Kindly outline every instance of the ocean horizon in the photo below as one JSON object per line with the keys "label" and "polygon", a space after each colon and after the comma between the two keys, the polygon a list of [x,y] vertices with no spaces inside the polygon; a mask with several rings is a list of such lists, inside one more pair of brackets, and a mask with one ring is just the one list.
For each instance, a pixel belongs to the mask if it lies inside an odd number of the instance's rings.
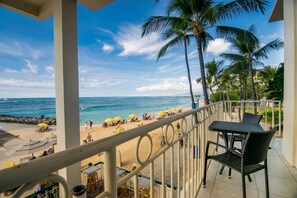
{"label": "ocean horizon", "polygon": [[[129,115],[133,113],[138,115],[140,119],[144,113],[149,113],[155,116],[159,110],[160,111],[177,107],[187,109],[191,107],[191,100],[189,96],[115,96],[111,97],[79,97],[80,121],[80,125],[82,125],[87,121],[91,120],[95,124],[101,123],[107,118],[113,118],[117,116],[127,119]],[[42,116],[49,117],[56,117],[55,98],[0,98],[0,115],[6,115],[20,117],[38,117]]]}

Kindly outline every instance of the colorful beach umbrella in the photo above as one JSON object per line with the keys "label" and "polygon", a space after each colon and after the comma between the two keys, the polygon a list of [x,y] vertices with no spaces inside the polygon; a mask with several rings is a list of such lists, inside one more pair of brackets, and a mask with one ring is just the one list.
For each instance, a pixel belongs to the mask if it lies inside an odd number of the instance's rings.
{"label": "colorful beach umbrella", "polygon": [[159,117],[160,115],[162,117],[166,115],[164,111],[160,111],[157,113]]}
{"label": "colorful beach umbrella", "polygon": [[118,116],[112,119],[116,121],[121,121],[122,119],[122,118]]}
{"label": "colorful beach umbrella", "polygon": [[106,121],[104,122],[111,123],[114,121],[112,118],[108,118],[104,120]]}
{"label": "colorful beach umbrella", "polygon": [[44,123],[40,123],[36,126],[47,128],[45,127],[48,127],[48,124]]}
{"label": "colorful beach umbrella", "polygon": [[130,113],[129,118],[134,119],[138,117],[136,114],[131,114]]}
{"label": "colorful beach umbrella", "polygon": [[13,162],[9,162],[8,165],[7,163],[5,167],[8,168],[13,167],[15,164]]}

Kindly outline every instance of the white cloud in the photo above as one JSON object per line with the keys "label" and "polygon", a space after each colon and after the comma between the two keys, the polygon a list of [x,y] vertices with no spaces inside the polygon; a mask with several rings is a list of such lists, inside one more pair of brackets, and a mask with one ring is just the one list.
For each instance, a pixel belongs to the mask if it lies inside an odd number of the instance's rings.
{"label": "white cloud", "polygon": [[157,84],[146,86],[136,88],[136,91],[139,92],[156,91],[173,90],[185,90],[189,89],[188,82],[188,80],[186,76],[184,76],[176,79],[172,78],[173,79],[167,79]]}
{"label": "white cloud", "polygon": [[31,72],[32,73],[36,74],[37,72],[38,66],[31,63],[29,60],[25,59],[24,61],[26,62],[26,68],[23,68],[21,71],[25,73]]}
{"label": "white cloud", "polygon": [[42,88],[53,87],[54,85],[53,81],[30,81],[15,79],[12,78],[8,79],[4,78],[0,78],[0,85],[8,86],[21,87],[38,87]]}
{"label": "white cloud", "polygon": [[30,45],[25,43],[17,42],[10,42],[3,43],[5,42],[0,42],[0,55],[1,53],[3,54],[18,57],[23,57],[27,58],[29,57],[35,60],[37,60],[44,56],[44,50],[33,47]]}
{"label": "white cloud", "polygon": [[206,51],[212,53],[216,55],[222,53],[229,51],[231,46],[231,43],[225,40],[226,39],[219,38],[214,40],[209,43]]}
{"label": "white cloud", "polygon": [[46,66],[45,68],[46,72],[50,73],[48,74],[53,74],[55,71],[54,67],[52,66]]}
{"label": "white cloud", "polygon": [[161,47],[165,45],[167,41],[163,41],[161,37],[162,37],[160,33],[155,32],[141,38],[141,27],[136,25],[129,24],[124,27],[121,27],[120,31],[117,34],[114,38],[118,45],[122,47],[123,49],[121,53],[118,55],[122,56],[141,55],[149,55],[151,59],[152,58],[156,58],[157,51],[158,52],[161,48]]}
{"label": "white cloud", "polygon": [[103,51],[109,53],[113,51],[114,49],[115,48],[111,45],[105,44],[104,42],[102,49]]}
{"label": "white cloud", "polygon": [[267,39],[275,39],[279,37],[278,33],[274,32],[276,33],[267,34],[269,35],[264,35],[260,36],[260,38]]}
{"label": "white cloud", "polygon": [[7,73],[17,73],[17,70],[15,70],[7,68],[8,69],[6,69],[2,72]]}

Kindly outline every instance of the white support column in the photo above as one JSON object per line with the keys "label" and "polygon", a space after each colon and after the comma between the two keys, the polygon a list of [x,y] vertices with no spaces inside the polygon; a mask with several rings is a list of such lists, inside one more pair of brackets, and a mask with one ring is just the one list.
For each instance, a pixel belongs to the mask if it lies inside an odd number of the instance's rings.
{"label": "white support column", "polygon": [[283,149],[282,153],[288,162],[293,166],[297,167],[297,30],[297,1],[291,0],[285,0],[284,3],[284,40],[285,44],[284,53],[285,66],[284,73],[284,123],[283,144]]}
{"label": "white support column", "polygon": [[[58,151],[65,150],[80,144],[80,135],[79,112],[79,103],[78,68],[78,58],[77,35],[77,0],[53,0],[54,22],[54,47],[56,94],[56,109],[58,140]],[[81,183],[80,174],[80,162],[59,171],[59,174],[66,179],[70,188]]]}

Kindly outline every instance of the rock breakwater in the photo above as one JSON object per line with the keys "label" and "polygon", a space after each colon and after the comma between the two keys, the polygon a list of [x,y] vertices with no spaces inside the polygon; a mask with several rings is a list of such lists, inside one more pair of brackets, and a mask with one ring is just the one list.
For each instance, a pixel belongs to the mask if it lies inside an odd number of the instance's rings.
{"label": "rock breakwater", "polygon": [[42,116],[38,118],[30,117],[20,117],[5,115],[0,115],[0,122],[12,123],[29,124],[36,125],[43,122],[49,125],[56,125],[56,118],[54,117],[46,117]]}

